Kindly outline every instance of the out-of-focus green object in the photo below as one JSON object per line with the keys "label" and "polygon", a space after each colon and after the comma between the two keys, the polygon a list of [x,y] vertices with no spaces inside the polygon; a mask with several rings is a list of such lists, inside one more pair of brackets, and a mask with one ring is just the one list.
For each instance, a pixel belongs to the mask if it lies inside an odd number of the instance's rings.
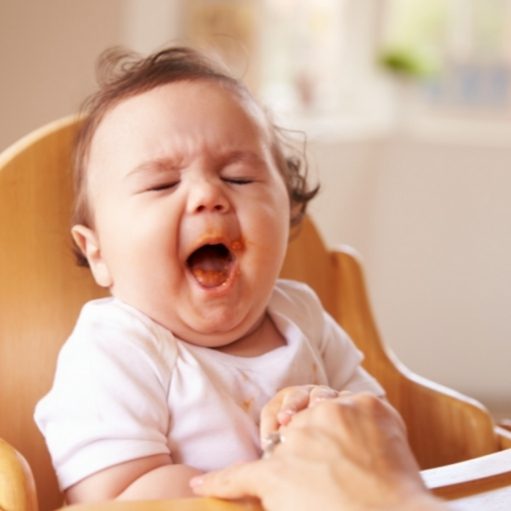
{"label": "out-of-focus green object", "polygon": [[379,63],[384,69],[388,71],[404,77],[410,77],[421,78],[435,76],[439,71],[439,64],[437,60],[432,57],[420,52],[414,52],[409,50],[396,48],[383,51],[379,58]]}
{"label": "out-of-focus green object", "polygon": [[385,32],[378,58],[378,63],[386,70],[400,77],[419,78],[430,77],[437,74],[440,70],[442,58],[442,51],[447,28],[448,7],[445,0],[395,0],[391,0],[389,4],[389,13],[386,23]]}

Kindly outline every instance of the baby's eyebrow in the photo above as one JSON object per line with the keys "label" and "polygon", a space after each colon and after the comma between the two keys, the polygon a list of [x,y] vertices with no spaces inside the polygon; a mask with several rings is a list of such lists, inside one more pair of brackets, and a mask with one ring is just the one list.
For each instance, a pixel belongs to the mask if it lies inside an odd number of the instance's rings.
{"label": "baby's eyebrow", "polygon": [[248,162],[254,164],[259,164],[264,162],[264,159],[258,154],[250,150],[234,150],[226,153],[223,158],[224,163]]}
{"label": "baby's eyebrow", "polygon": [[[162,158],[157,158],[140,163],[126,174],[125,179],[135,177],[146,174],[158,174],[181,171],[186,165],[186,158],[182,157],[166,157]],[[258,167],[264,163],[264,158],[252,150],[229,150],[215,157],[222,166],[240,162],[248,163]]]}
{"label": "baby's eyebrow", "polygon": [[160,158],[156,159],[150,160],[141,163],[131,170],[126,174],[126,178],[146,173],[159,173],[172,171],[176,171],[182,168],[183,164],[182,159],[170,158]]}

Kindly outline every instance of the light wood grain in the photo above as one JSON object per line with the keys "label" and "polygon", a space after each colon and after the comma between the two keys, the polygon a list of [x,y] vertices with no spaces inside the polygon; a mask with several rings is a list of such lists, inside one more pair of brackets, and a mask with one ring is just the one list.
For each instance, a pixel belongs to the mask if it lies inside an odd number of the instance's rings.
{"label": "light wood grain", "polygon": [[34,478],[29,465],[23,456],[18,452],[8,443],[0,438],[0,510],[11,511],[37,511],[38,507]]}
{"label": "light wood grain", "polygon": [[42,511],[60,506],[62,501],[44,441],[32,418],[35,404],[50,387],[54,372],[57,353],[62,343],[70,332],[82,303],[100,293],[86,271],[75,266],[72,255],[68,224],[71,205],[72,189],[70,174],[70,154],[75,128],[75,120],[64,120],[29,136],[0,156],[0,410],[0,436],[9,442],[26,457],[35,475]]}
{"label": "light wood grain", "polygon": [[146,510],[151,511],[264,511],[261,507],[254,503],[246,503],[244,504],[209,498],[189,498],[187,499],[179,499],[160,501],[148,501],[116,502],[112,501],[87,505],[77,505],[65,507],[58,511],[142,511]]}

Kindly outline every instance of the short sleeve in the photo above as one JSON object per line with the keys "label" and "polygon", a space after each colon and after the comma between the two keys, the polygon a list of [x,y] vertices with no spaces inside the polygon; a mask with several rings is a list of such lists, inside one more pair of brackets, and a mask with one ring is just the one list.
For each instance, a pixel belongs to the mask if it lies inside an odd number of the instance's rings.
{"label": "short sleeve", "polygon": [[51,390],[36,406],[35,419],[46,440],[61,488],[65,489],[93,473],[118,463],[151,455],[169,453],[167,438],[169,427],[168,390],[175,354],[171,341],[129,309],[112,299],[90,303],[83,309],[74,331],[59,354],[54,382]]}
{"label": "short sleeve", "polygon": [[330,315],[324,311],[323,314],[323,333],[320,348],[321,354],[331,387],[340,390],[348,390],[354,392],[361,392],[366,391],[381,396],[385,394],[384,390],[374,377],[371,376],[361,365],[363,358],[362,352],[356,347],[351,339],[345,331],[340,327]]}
{"label": "short sleeve", "polygon": [[326,378],[329,386],[338,390],[349,390],[355,392],[367,391],[379,395],[385,395],[384,390],[376,380],[366,371],[362,368],[363,354],[354,344],[348,335],[342,328],[324,309],[319,298],[313,290],[305,284],[291,280],[280,279],[277,284],[273,300],[274,306],[285,312],[286,316],[299,326],[305,337],[322,360]]}

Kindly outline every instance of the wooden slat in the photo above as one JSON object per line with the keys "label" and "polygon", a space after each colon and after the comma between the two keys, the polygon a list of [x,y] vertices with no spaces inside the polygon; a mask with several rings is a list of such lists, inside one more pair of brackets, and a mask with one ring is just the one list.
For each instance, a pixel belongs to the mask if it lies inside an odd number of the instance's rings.
{"label": "wooden slat", "polygon": [[259,505],[249,502],[244,504],[209,498],[189,498],[182,499],[143,501],[112,501],[101,503],[76,505],[65,507],[58,511],[264,511]]}
{"label": "wooden slat", "polygon": [[8,443],[0,438],[0,510],[11,511],[37,511],[37,497],[34,478],[29,465],[22,455],[18,452]]}
{"label": "wooden slat", "polygon": [[30,135],[0,155],[0,265],[0,411],[0,436],[9,442],[26,457],[34,473],[43,511],[61,506],[62,501],[43,438],[33,420],[34,405],[50,387],[54,371],[57,353],[62,343],[69,334],[83,302],[98,295],[99,291],[86,270],[76,267],[72,256],[69,226],[72,192],[70,168],[70,155],[76,125],[74,119],[64,119]]}
{"label": "wooden slat", "polygon": [[[488,493],[502,489],[511,490],[511,448],[499,452],[458,463],[422,471],[422,476],[427,487],[437,495],[450,500],[464,498],[473,495]],[[508,509],[511,509],[511,498],[508,502]]]}

